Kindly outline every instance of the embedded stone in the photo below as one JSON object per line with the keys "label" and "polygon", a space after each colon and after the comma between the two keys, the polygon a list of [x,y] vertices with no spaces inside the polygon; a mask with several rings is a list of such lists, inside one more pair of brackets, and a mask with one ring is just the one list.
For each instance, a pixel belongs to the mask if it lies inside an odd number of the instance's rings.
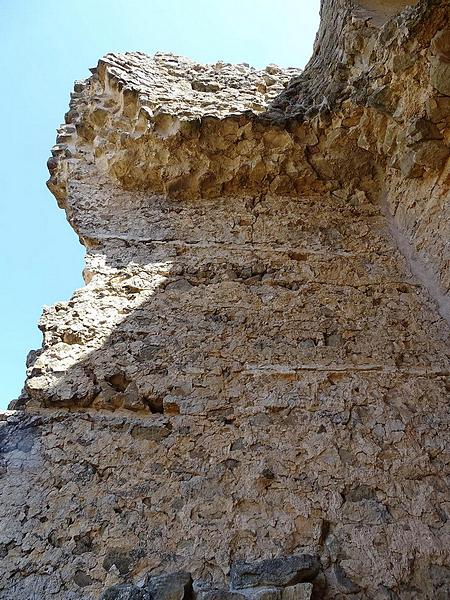
{"label": "embedded stone", "polygon": [[430,69],[430,81],[432,86],[440,93],[445,95],[450,96],[450,63],[441,60],[435,56],[430,59],[431,66]]}
{"label": "embedded stone", "polygon": [[254,589],[250,588],[245,591],[245,595],[248,599],[253,600],[282,600],[283,594],[283,588],[271,588],[263,587]]}
{"label": "embedded stone", "polygon": [[189,572],[180,571],[175,573],[156,576],[151,576],[147,578],[144,585],[144,589],[148,592],[152,600],[189,600],[192,596],[192,578]]}
{"label": "embedded stone", "polygon": [[232,589],[239,589],[260,586],[272,586],[281,587],[291,586],[298,583],[311,581],[319,574],[321,567],[321,563],[317,556],[304,554],[293,556],[276,558],[253,562],[239,561],[232,565],[230,573],[230,578]]}
{"label": "embedded stone", "polygon": [[120,548],[111,548],[107,550],[105,557],[103,561],[103,567],[105,571],[109,571],[113,566],[118,570],[121,575],[127,575],[130,571],[135,561],[134,552],[131,550]]}
{"label": "embedded stone", "polygon": [[282,595],[282,600],[310,600],[313,590],[313,584],[309,583],[301,583],[294,586],[291,586],[284,589]]}
{"label": "embedded stone", "polygon": [[245,600],[246,596],[237,592],[232,591],[225,589],[217,589],[215,590],[201,591],[196,593],[196,600]]}
{"label": "embedded stone", "polygon": [[172,427],[170,423],[157,423],[150,425],[135,425],[131,431],[131,436],[136,439],[156,442],[160,442],[171,434]]}
{"label": "embedded stone", "polygon": [[152,599],[148,592],[132,584],[119,584],[111,587],[105,590],[100,596],[99,600],[152,600]]}

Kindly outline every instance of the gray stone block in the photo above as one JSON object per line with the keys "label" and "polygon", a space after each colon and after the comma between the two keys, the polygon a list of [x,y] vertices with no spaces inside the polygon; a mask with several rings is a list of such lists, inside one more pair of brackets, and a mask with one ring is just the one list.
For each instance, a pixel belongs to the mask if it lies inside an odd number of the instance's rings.
{"label": "gray stone block", "polygon": [[230,575],[231,585],[232,589],[237,589],[264,586],[284,587],[294,585],[303,582],[311,581],[316,577],[320,570],[321,566],[319,557],[307,554],[287,557],[282,557],[254,562],[237,561],[232,567]]}
{"label": "gray stone block", "polygon": [[192,579],[190,573],[184,571],[180,571],[172,574],[148,577],[145,583],[144,588],[149,594],[152,600],[181,600],[192,597]]}
{"label": "gray stone block", "polygon": [[148,592],[145,591],[132,584],[118,584],[120,585],[115,585],[105,590],[100,597],[100,600],[151,600],[151,597]]}

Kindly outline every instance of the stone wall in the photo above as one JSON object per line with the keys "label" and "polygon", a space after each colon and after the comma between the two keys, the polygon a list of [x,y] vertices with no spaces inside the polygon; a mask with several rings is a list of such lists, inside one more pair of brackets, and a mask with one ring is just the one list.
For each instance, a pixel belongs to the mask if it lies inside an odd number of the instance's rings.
{"label": "stone wall", "polygon": [[160,599],[148,586],[156,575],[184,570],[193,575],[194,588],[175,597],[226,600],[225,581],[241,561],[293,556],[318,556],[320,575],[293,591],[273,590],[263,600],[314,598],[447,598],[449,589],[448,489],[445,484],[449,377],[448,344],[448,224],[450,91],[448,87],[449,3],[425,0],[394,15],[405,3],[323,2],[322,22],[312,59],[303,73],[271,66],[260,72],[245,65],[200,65],[173,55],[111,54],[101,59],[88,80],[77,82],[49,164],[51,189],[86,249],[85,284],[70,300],[45,309],[40,325],[44,338],[42,349],[30,353],[25,391],[0,420],[1,529],[0,599],[92,600],[97,598]]}

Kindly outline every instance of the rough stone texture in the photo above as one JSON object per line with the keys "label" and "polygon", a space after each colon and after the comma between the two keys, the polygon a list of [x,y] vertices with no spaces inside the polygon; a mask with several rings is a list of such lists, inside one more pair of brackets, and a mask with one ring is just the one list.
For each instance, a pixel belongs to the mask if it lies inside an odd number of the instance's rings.
{"label": "rough stone texture", "polygon": [[[262,587],[254,589],[247,588],[249,589],[242,590],[245,595],[240,595],[240,597],[230,600],[243,600],[245,597],[248,600],[310,600],[313,590],[313,583],[300,583],[298,584],[283,588],[271,587]],[[213,596],[210,600],[215,600]],[[218,600],[222,600],[222,598],[218,598]]]}
{"label": "rough stone texture", "polygon": [[241,593],[231,591],[227,589],[214,589],[216,590],[201,591],[197,593],[196,598],[199,600],[245,600],[246,596]]}
{"label": "rough stone texture", "polygon": [[318,575],[321,566],[318,558],[310,555],[298,555],[300,556],[282,557],[274,559],[267,559],[257,562],[237,561],[233,566],[230,573],[230,581],[233,589],[239,589],[260,586],[272,586],[276,587],[287,586],[291,586],[302,582],[311,581]]}
{"label": "rough stone texture", "polygon": [[310,600],[311,596],[313,592],[313,583],[298,583],[297,585],[293,585],[284,589],[282,596],[282,600]]}
{"label": "rough stone texture", "polygon": [[192,597],[192,579],[189,573],[183,571],[175,573],[153,577],[148,577],[144,585],[144,589],[147,590],[150,596],[154,600],[187,600]]}
{"label": "rough stone texture", "polygon": [[[449,61],[450,29],[448,0],[406,1],[359,0],[353,3],[346,0],[322,1],[323,22],[334,22],[334,27],[320,27],[314,55],[303,74],[292,79],[287,89],[273,102],[269,115],[282,123],[292,118],[313,120],[314,115],[321,114],[327,143],[319,151],[320,165],[327,164],[326,176],[337,177],[337,173],[329,172],[335,160],[336,145],[347,146],[351,137],[356,147],[370,154],[381,174],[378,182],[384,207],[399,247],[408,258],[414,274],[430,291],[446,319],[450,321],[450,267],[448,243],[450,236],[448,191],[449,187],[449,110],[450,78]],[[405,5],[404,11],[386,20],[393,12]],[[337,163],[342,167],[342,156]]]}
{"label": "rough stone texture", "polygon": [[119,585],[112,586],[108,589],[101,595],[100,600],[151,600],[151,596],[145,591],[132,584],[117,584]]}
{"label": "rough stone texture", "polygon": [[233,562],[304,553],[319,554],[325,572],[313,582],[316,598],[445,599],[449,594],[448,416],[449,378],[448,344],[450,136],[450,99],[448,85],[449,5],[442,0],[422,1],[406,9],[403,2],[324,0],[323,20],[313,57],[303,73],[225,65],[204,66],[170,55],[106,55],[87,81],[77,83],[49,165],[51,189],[87,250],[84,286],[68,301],[45,309],[41,322],[43,349],[30,353],[24,394],[0,420],[0,598],[6,599],[94,600],[110,586],[129,583],[123,594],[141,593],[137,583],[149,572],[155,575],[186,569],[199,583],[201,593],[222,587]]}
{"label": "rough stone texture", "polygon": [[282,600],[310,600],[311,596],[313,592],[313,583],[301,583],[296,585],[285,588],[282,593]]}

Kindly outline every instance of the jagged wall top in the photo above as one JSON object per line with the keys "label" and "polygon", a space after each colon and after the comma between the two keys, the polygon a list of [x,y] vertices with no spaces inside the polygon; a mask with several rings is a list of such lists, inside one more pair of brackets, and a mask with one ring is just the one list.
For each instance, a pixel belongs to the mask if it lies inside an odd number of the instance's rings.
{"label": "jagged wall top", "polygon": [[153,57],[140,52],[128,52],[123,54],[111,53],[100,60],[94,72],[107,91],[122,91],[124,98],[123,112],[131,115],[144,108],[147,115],[154,116],[167,113],[184,120],[209,116],[222,117],[248,110],[257,113],[266,109],[269,103],[287,84],[291,77],[299,74],[299,69],[282,69],[275,65],[270,65],[263,70],[257,70],[246,64],[234,65],[220,61],[214,64],[200,64],[190,59],[172,54],[157,53]]}
{"label": "jagged wall top", "polygon": [[[245,142],[236,148],[236,143],[252,136],[246,127],[259,114],[263,113],[292,77],[301,73],[298,69],[281,69],[273,64],[260,71],[246,65],[232,65],[220,62],[213,65],[202,65],[188,59],[170,54],[156,54],[153,58],[142,53],[106,54],[87,81],[76,82],[65,124],[60,130],[48,164],[51,175],[48,185],[61,205],[67,209],[67,184],[71,177],[81,179],[86,177],[89,163],[99,173],[111,175],[127,187],[144,187],[154,192],[177,194],[177,190],[188,196],[202,191],[207,195],[219,194],[223,184],[232,179],[245,159]],[[233,182],[236,187],[243,184],[240,179]]]}

